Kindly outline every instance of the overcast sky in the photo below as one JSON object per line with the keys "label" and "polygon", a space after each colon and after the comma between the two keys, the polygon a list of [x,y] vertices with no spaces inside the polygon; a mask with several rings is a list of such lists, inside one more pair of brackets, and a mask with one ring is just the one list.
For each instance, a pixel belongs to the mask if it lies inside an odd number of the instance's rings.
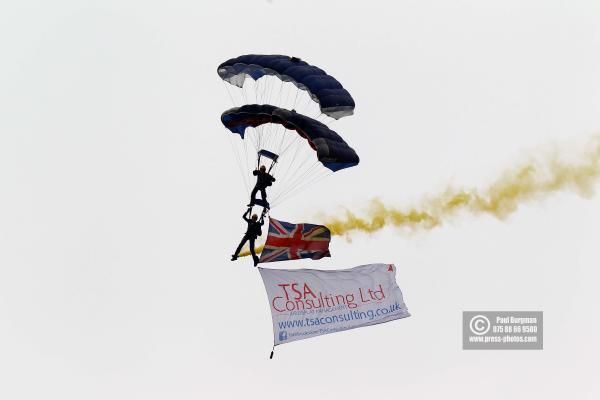
{"label": "overcast sky", "polygon": [[[332,259],[288,263],[272,267],[344,268],[374,262],[396,263],[399,284],[412,318],[278,346],[274,360],[267,359],[273,343],[269,307],[260,277],[248,258],[228,261],[245,228],[240,216],[248,199],[219,114],[233,105],[215,69],[226,59],[245,53],[293,54],[328,70],[351,92],[357,104],[355,114],[334,124],[361,157],[360,166],[334,174],[278,207],[275,218],[308,223],[318,211],[336,212],[341,205],[359,211],[376,195],[391,205],[408,206],[449,184],[484,187],[502,171],[542,148],[575,146],[600,130],[600,3],[596,1],[226,1],[21,1],[0,5],[0,397],[6,399],[210,399],[403,398],[411,399],[600,398],[597,362],[600,351],[598,337],[600,204],[597,197],[586,199],[562,192],[545,201],[526,204],[504,222],[491,217],[460,216],[446,227],[413,234],[388,228],[372,235],[354,234],[351,243],[337,237],[331,242]],[[463,310],[543,310],[544,351],[462,351],[461,316]]]}

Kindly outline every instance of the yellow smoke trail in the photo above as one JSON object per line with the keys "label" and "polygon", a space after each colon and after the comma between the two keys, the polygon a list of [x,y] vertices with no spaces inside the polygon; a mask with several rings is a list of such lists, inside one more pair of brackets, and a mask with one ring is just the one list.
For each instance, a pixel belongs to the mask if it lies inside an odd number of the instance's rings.
{"label": "yellow smoke trail", "polygon": [[520,166],[506,170],[485,189],[455,189],[450,187],[436,196],[425,198],[420,206],[403,209],[388,207],[378,200],[372,200],[366,217],[359,217],[347,209],[342,217],[325,217],[322,222],[329,227],[333,234],[342,235],[354,231],[359,231],[371,233],[388,226],[429,229],[440,225],[460,211],[475,214],[489,214],[503,218],[515,211],[521,203],[535,199],[541,199],[559,190],[572,189],[585,196],[592,195],[594,183],[600,178],[600,137],[594,137],[585,147],[584,151],[578,156],[576,162],[568,162],[561,159],[560,154],[553,154],[542,159],[533,159]]}
{"label": "yellow smoke trail", "polygon": [[[240,252],[239,257],[243,257],[251,255],[248,247],[246,247]],[[264,247],[264,245],[260,245],[256,247],[255,250],[257,254],[261,253]]]}
{"label": "yellow smoke trail", "polygon": [[[535,199],[542,199],[557,191],[566,190],[573,190],[586,197],[593,194],[594,185],[600,177],[600,136],[592,138],[573,162],[566,161],[557,152],[542,158],[535,158],[517,167],[508,169],[489,185],[482,189],[458,189],[451,187],[434,196],[426,197],[419,205],[402,209],[387,206],[377,199],[372,200],[365,216],[361,217],[347,209],[342,216],[320,215],[319,220],[330,229],[333,235],[345,235],[357,231],[369,233],[375,232],[387,226],[402,227],[417,229],[431,229],[441,225],[461,211],[475,215],[488,214],[503,218],[516,211],[520,204]],[[249,255],[248,250],[241,255]],[[261,245],[256,252],[263,250]]]}

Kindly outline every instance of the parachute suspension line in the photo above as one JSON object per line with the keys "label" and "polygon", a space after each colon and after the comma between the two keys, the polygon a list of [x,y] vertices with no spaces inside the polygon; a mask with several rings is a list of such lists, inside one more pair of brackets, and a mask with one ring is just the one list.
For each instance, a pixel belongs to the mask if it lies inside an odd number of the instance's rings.
{"label": "parachute suspension line", "polygon": [[269,126],[266,129],[267,133],[265,137],[266,139],[265,146],[263,147],[273,151],[272,146],[273,138],[275,134],[274,131],[276,127],[272,126],[275,125],[271,123],[269,124],[265,124]]}
{"label": "parachute suspension line", "polygon": [[285,142],[282,149],[281,150],[282,153],[286,153],[288,152],[290,148],[292,148],[303,141],[303,137],[298,134],[294,134]]}
{"label": "parachute suspension line", "polygon": [[[271,89],[269,97],[269,104],[271,104],[274,102],[277,104],[281,104],[280,99],[282,85],[282,81],[278,79],[271,85]],[[278,93],[276,90],[277,80],[278,81],[280,82],[280,89]]]}
{"label": "parachute suspension line", "polygon": [[[263,143],[264,145],[262,148],[275,151],[280,157],[286,152],[281,150],[286,144],[286,150],[295,142],[299,140],[299,134],[294,134],[288,133],[287,129],[283,125],[277,124],[265,124],[270,126],[269,140],[267,143]],[[281,167],[274,168],[273,166],[273,170],[279,171]],[[288,168],[284,171],[288,172],[290,168]],[[277,163],[274,165],[279,165],[282,163]],[[278,135],[282,138],[280,140]],[[300,151],[300,148],[296,149]],[[284,163],[284,165],[288,163]]]}
{"label": "parachute suspension line", "polygon": [[277,98],[278,96],[278,100],[280,104],[282,104],[281,99],[282,101],[282,90],[284,85],[282,80],[280,80],[280,87],[279,92]]}
{"label": "parachute suspension line", "polygon": [[243,97],[244,103],[245,104],[247,104],[248,103],[246,93],[246,86],[247,78],[245,78],[243,84],[242,82],[241,93]]}
{"label": "parachute suspension line", "polygon": [[[233,135],[229,135],[229,142],[237,164],[239,170],[242,177],[242,181],[248,197],[250,194],[249,182],[248,179],[247,170],[244,169],[242,158],[240,151],[241,146],[235,143],[236,139]],[[229,84],[222,80],[233,106],[237,106],[241,102],[236,101],[230,90]],[[245,146],[245,142],[243,139],[242,141]],[[246,151],[243,152],[247,155]]]}
{"label": "parachute suspension line", "polygon": [[268,84],[268,75],[267,75],[258,79],[257,81],[259,85],[259,90],[258,90],[260,102],[259,100],[258,104],[264,104],[265,99],[266,97],[266,93],[269,85]]}
{"label": "parachute suspension line", "polygon": [[286,136],[286,132],[282,132],[281,139],[281,140],[277,149],[279,155],[280,154],[281,156],[281,150],[285,141],[287,134]]}
{"label": "parachute suspension line", "polygon": [[270,123],[261,126],[265,126],[265,134],[263,144],[263,149],[271,149],[271,144],[273,140],[273,136],[275,135],[274,131],[276,130],[277,126],[273,126],[276,124]]}
{"label": "parachute suspension line", "polygon": [[264,127],[262,132],[263,136],[261,140],[262,147],[260,148],[265,149],[270,149],[273,133],[273,124],[264,124],[266,125],[261,125]]}
{"label": "parachute suspension line", "polygon": [[266,77],[264,77],[262,78],[257,80],[258,86],[258,90],[259,102],[258,100],[257,104],[264,104],[264,94],[266,86],[266,81],[265,83]]}
{"label": "parachute suspension line", "polygon": [[[316,167],[318,166],[319,162],[317,161],[312,164],[308,165],[304,168],[300,168],[296,171],[302,171],[293,175],[289,179],[289,183],[283,192],[278,195],[284,194],[289,191],[296,187],[296,185],[303,181],[303,179],[307,177],[312,174]],[[305,166],[305,163],[301,164]],[[318,167],[317,170],[318,172]]]}
{"label": "parachute suspension line", "polygon": [[260,80],[254,80],[253,78],[253,91],[255,102],[256,104],[260,104],[259,100],[260,84]]}
{"label": "parachute suspension line", "polygon": [[253,78],[253,87],[254,103],[259,104],[260,104],[259,98],[260,84],[260,80],[254,80]]}
{"label": "parachute suspension line", "polygon": [[[291,140],[290,137],[297,136],[299,135],[293,135],[293,133],[288,131],[283,125],[279,124],[271,124],[273,133],[269,144],[276,153],[281,156],[282,152],[281,151],[283,144]],[[278,137],[281,136],[281,139]],[[279,143],[279,145],[276,144]]]}
{"label": "parachute suspension line", "polygon": [[263,80],[262,100],[262,104],[266,104],[265,103],[269,104],[268,99],[269,93],[271,86],[270,79],[269,81],[269,76],[265,76],[260,79]]}
{"label": "parachute suspension line", "polygon": [[295,105],[298,94],[297,87],[289,83],[288,87],[289,97],[288,108],[291,110],[295,108]]}
{"label": "parachute suspension line", "polygon": [[284,83],[282,80],[278,80],[279,82],[279,90],[277,93],[276,97],[278,104],[283,104],[282,101],[282,96]]}
{"label": "parachute suspension line", "polygon": [[301,146],[295,146],[295,149],[294,154],[290,160],[286,169],[285,170],[283,177],[282,176],[279,181],[284,182],[293,166],[295,162],[296,158]]}
{"label": "parachute suspension line", "polygon": [[[295,152],[294,156],[291,163],[286,171],[285,184],[284,188],[282,188],[283,191],[287,190],[297,182],[297,178],[305,173],[309,167],[307,161],[313,156],[310,152],[306,152],[303,159],[297,163],[297,167],[294,166],[297,160],[302,157],[297,157],[297,152]],[[294,171],[290,174],[287,174],[290,170]],[[301,147],[303,146],[297,146],[297,149]]]}
{"label": "parachute suspension line", "polygon": [[306,104],[304,105],[303,110],[305,109],[307,110],[309,109],[309,105],[311,104],[312,99],[309,93],[306,97],[307,101],[306,99]]}
{"label": "parachute suspension line", "polygon": [[323,114],[323,123],[325,124],[329,127],[338,121],[338,119],[333,118],[325,114]]}
{"label": "parachute suspension line", "polygon": [[[328,170],[327,171],[323,171],[312,179],[307,181],[298,187],[297,189],[290,192],[277,200],[278,204],[283,202],[293,197],[299,193],[307,187],[307,186],[316,184],[317,183],[325,178],[330,176],[333,172]],[[272,204],[271,208],[275,207]]]}
{"label": "parachute suspension line", "polygon": [[258,88],[259,82],[253,79],[252,82],[253,82],[253,86],[254,90],[253,89],[255,103],[258,104],[258,94],[259,86]]}
{"label": "parachute suspension line", "polygon": [[289,137],[292,137],[294,132],[288,132],[282,125],[277,127],[277,134],[273,139],[273,148],[277,154],[281,157],[282,153],[281,152],[282,145],[289,140],[290,140]]}
{"label": "parachute suspension line", "polygon": [[274,168],[276,166],[277,162],[276,160],[271,160],[271,164],[267,172],[270,173],[271,173],[271,172]]}
{"label": "parachute suspension line", "polygon": [[262,135],[260,135],[260,131],[255,128],[253,131],[254,135],[253,136],[254,138],[251,142],[256,152],[260,149],[260,146]]}
{"label": "parachute suspension line", "polygon": [[266,93],[266,103],[268,104],[272,104],[271,99],[271,97],[274,85],[270,82],[269,83]]}
{"label": "parachute suspension line", "polygon": [[326,123],[330,126],[337,122],[339,120],[331,117],[328,117],[328,123]]}
{"label": "parachute suspension line", "polygon": [[237,103],[235,102],[228,85],[230,85],[223,80],[222,81],[226,89],[230,99],[234,107],[237,106]]}
{"label": "parachute suspension line", "polygon": [[259,92],[259,100],[256,104],[264,104],[266,85],[267,87],[267,83],[266,81],[267,77],[263,76],[257,80],[259,87],[258,94]]}
{"label": "parachute suspension line", "polygon": [[266,140],[265,133],[265,128],[261,125],[256,128],[260,128],[257,131],[257,137],[256,144],[257,144],[256,148],[258,149],[257,151],[265,147],[264,144]]}
{"label": "parachute suspension line", "polygon": [[282,99],[283,108],[289,109],[290,107],[290,92],[291,94],[290,85],[292,85],[286,82],[282,87],[285,86],[285,100]]}
{"label": "parachute suspension line", "polygon": [[247,171],[245,171],[242,165],[242,160],[238,150],[238,146],[234,143],[235,137],[234,139],[231,135],[229,138],[230,144],[232,148],[232,152],[234,153],[240,174],[242,175],[242,180],[248,196],[250,195],[250,191],[249,186],[247,179]]}
{"label": "parachute suspension line", "polygon": [[284,197],[291,191],[295,189],[295,184],[297,181],[297,179],[288,179],[284,188],[272,196],[271,204],[279,204],[280,199]]}
{"label": "parachute suspension line", "polygon": [[263,129],[262,125],[260,125],[255,128],[256,132],[256,137],[254,141],[255,143],[255,147],[259,149],[262,147],[263,137],[263,133],[262,135]]}
{"label": "parachute suspension line", "polygon": [[252,139],[252,141],[255,147],[260,147],[261,139],[260,131],[261,132],[260,126],[256,126],[255,128],[254,126],[254,131],[255,135],[252,138],[248,137],[249,140]]}
{"label": "parachute suspension line", "polygon": [[[272,139],[272,128],[273,127],[262,125],[266,127],[261,132],[263,136],[262,135],[261,144],[261,149],[263,149],[270,150],[271,148],[270,144]],[[268,125],[272,125],[270,124],[265,124]]]}
{"label": "parachute suspension line", "polygon": [[303,173],[296,177],[289,179],[290,183],[286,187],[286,188],[275,196],[274,197],[273,202],[277,203],[281,199],[291,192],[297,189],[299,184],[309,176],[312,178],[316,171],[318,174],[321,170],[318,166],[319,162],[316,161],[304,170]]}
{"label": "parachute suspension line", "polygon": [[263,86],[262,101],[263,105],[265,103],[269,104],[268,100],[269,94],[271,87],[271,83],[269,77],[271,76],[266,76],[260,79],[263,80]]}
{"label": "parachute suspension line", "polygon": [[312,185],[316,183],[322,179],[334,173],[327,169],[316,168],[304,178],[301,179],[303,180],[297,184],[299,185],[294,185],[291,190],[286,191],[286,193],[279,197],[277,201],[282,202],[290,197],[291,197],[305,189],[307,186]]}
{"label": "parachute suspension line", "polygon": [[[275,97],[276,100],[278,100],[276,93],[278,93],[276,90],[276,83],[271,84],[271,88],[269,96],[269,104],[273,104],[273,98]],[[280,104],[279,101],[275,102],[278,104]]]}
{"label": "parachute suspension line", "polygon": [[281,155],[287,152],[287,150],[299,140],[300,136],[301,135],[294,135],[296,136],[292,139],[290,141],[284,149],[280,151],[280,155]]}
{"label": "parachute suspension line", "polygon": [[[248,145],[246,140],[243,140],[244,144],[244,154],[246,161],[246,170],[245,175],[246,177],[250,176],[248,174],[252,165],[249,163],[248,156]],[[247,185],[250,186],[250,183]]]}
{"label": "parachute suspension line", "polygon": [[266,126],[271,124],[266,124],[264,125],[260,125],[259,128],[260,126],[259,132],[260,136],[259,144],[257,148],[257,151],[264,149],[268,150],[271,137],[271,128],[272,127]]}
{"label": "parachute suspension line", "polygon": [[[312,118],[327,125],[328,125],[327,117],[324,113],[319,110],[318,112],[319,113],[312,117]],[[320,119],[323,118],[323,120]]]}
{"label": "parachute suspension line", "polygon": [[266,124],[265,127],[265,134],[263,142],[263,149],[271,149],[271,143],[273,139],[274,133],[274,128],[273,124]]}
{"label": "parachute suspension line", "polygon": [[296,88],[296,92],[293,105],[292,108],[293,109],[297,108],[296,107],[298,96],[298,95],[300,91],[300,89],[298,88]]}
{"label": "parachute suspension line", "polygon": [[[246,86],[246,81],[250,81],[253,83],[249,84],[248,83],[250,95],[249,96],[251,99],[252,97],[256,98],[256,94],[255,96],[256,90],[256,82],[254,79],[250,78],[251,79],[246,79],[244,86]],[[250,85],[252,85],[252,89],[250,89]],[[244,103],[247,104],[249,103]]]}

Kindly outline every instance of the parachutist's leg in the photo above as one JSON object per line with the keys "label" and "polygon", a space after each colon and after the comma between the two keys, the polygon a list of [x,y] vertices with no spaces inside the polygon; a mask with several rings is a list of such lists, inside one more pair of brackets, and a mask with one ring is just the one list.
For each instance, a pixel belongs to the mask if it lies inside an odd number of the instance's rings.
{"label": "parachutist's leg", "polygon": [[258,263],[259,259],[255,251],[255,238],[250,238],[249,241],[250,252],[251,252],[254,263],[254,265],[255,267]]}
{"label": "parachutist's leg", "polygon": [[232,254],[232,261],[236,259],[237,259],[238,255],[246,241],[248,240],[248,236],[244,235],[234,254],[233,256]]}
{"label": "parachutist's leg", "polygon": [[255,256],[256,258],[255,247],[255,238],[251,237],[250,239],[249,237],[249,245],[250,251],[254,259]]}
{"label": "parachutist's leg", "polygon": [[248,205],[249,207],[253,205],[258,191],[259,190],[257,186],[255,186],[251,193],[250,198],[250,203]]}
{"label": "parachutist's leg", "polygon": [[261,195],[262,200],[266,201],[267,196],[266,193],[266,189],[264,188],[262,188],[260,189]]}

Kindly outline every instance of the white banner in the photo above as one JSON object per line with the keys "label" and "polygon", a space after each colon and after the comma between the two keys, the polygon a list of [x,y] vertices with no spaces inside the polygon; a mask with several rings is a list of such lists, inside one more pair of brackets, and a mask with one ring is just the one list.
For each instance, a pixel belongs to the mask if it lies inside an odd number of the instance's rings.
{"label": "white banner", "polygon": [[288,270],[259,268],[267,293],[271,309],[273,324],[275,345],[325,334],[381,323],[410,316],[404,303],[402,293],[395,280],[395,266],[391,264],[370,264],[349,269],[325,271],[321,270],[301,269]]}

